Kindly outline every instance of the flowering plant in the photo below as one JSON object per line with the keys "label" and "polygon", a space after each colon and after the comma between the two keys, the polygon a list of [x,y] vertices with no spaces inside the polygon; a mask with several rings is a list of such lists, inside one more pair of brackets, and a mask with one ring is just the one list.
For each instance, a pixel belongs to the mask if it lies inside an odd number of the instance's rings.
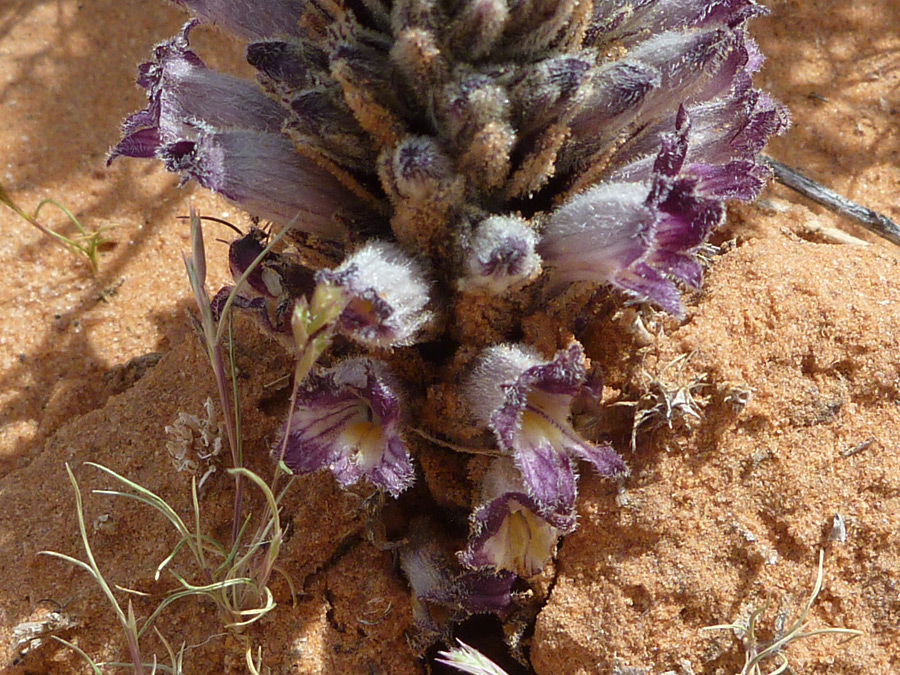
{"label": "flowering plant", "polygon": [[[156,47],[153,59],[140,67],[139,84],[147,90],[148,106],[127,119],[111,157],[159,158],[167,168],[224,196],[284,235],[278,249],[263,248],[266,235],[255,229],[230,246],[231,269],[246,282],[234,305],[256,311],[271,332],[291,334],[290,308],[304,303],[314,289],[330,288],[340,309],[331,320],[338,339],[324,357],[335,363],[296,385],[279,455],[296,473],[328,468],[343,486],[364,479],[395,497],[412,485],[416,453],[441,451],[409,433],[432,418],[452,422],[429,430],[457,444],[471,438],[473,418],[494,440],[498,456],[474,498],[470,540],[460,548],[457,571],[452,557],[405,549],[406,570],[418,600],[477,611],[504,612],[513,601],[510,573],[527,580],[550,561],[558,538],[575,529],[577,459],[609,478],[627,476],[626,464],[609,445],[585,440],[571,421],[572,405],[586,394],[589,365],[580,342],[578,316],[602,294],[653,305],[679,318],[684,315],[682,289],[699,287],[703,271],[697,252],[725,217],[725,200],[754,200],[770,174],[758,155],[768,139],[788,126],[787,111],[751,83],[763,60],[746,30],[747,21],[765,11],[752,0],[460,0],[438,3],[425,0],[178,0],[196,15],[180,34]],[[211,71],[190,47],[190,32],[205,21],[245,39],[247,60],[257,71],[257,83]],[[504,602],[479,603],[463,596],[494,573]],[[550,316],[554,330],[537,341],[533,319]]]}

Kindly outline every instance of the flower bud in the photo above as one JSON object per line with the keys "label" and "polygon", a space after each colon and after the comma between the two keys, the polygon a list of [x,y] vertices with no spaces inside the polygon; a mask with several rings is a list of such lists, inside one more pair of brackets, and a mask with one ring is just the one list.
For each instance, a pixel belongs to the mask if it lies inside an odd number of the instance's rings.
{"label": "flower bud", "polygon": [[338,267],[330,271],[322,271],[317,274],[317,282],[339,287],[345,294],[347,305],[338,322],[338,329],[352,339],[368,347],[385,348],[413,344],[434,320],[434,313],[429,309],[431,285],[424,264],[406,255],[396,244],[372,241],[350,256]]}
{"label": "flower bud", "polygon": [[477,225],[464,250],[464,277],[458,281],[459,289],[472,292],[479,291],[495,295],[501,295],[511,288],[524,284],[535,279],[541,273],[541,260],[536,252],[537,236],[523,219],[511,216],[490,216]]}

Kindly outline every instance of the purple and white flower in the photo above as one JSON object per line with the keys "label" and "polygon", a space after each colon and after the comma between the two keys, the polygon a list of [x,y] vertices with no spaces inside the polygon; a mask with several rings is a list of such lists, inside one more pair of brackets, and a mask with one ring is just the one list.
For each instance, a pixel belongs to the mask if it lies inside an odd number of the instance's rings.
{"label": "purple and white flower", "polygon": [[471,516],[471,532],[468,547],[459,554],[460,560],[467,567],[474,569],[488,568],[499,571],[510,571],[521,577],[528,578],[540,572],[552,558],[559,538],[575,529],[576,521],[573,510],[549,511],[541,506],[531,495],[509,457],[496,459],[483,480],[482,503]]}
{"label": "purple and white flower", "polygon": [[437,318],[431,308],[431,279],[426,267],[420,261],[405,254],[398,245],[386,242],[371,241],[350,256],[334,270],[319,272],[316,277],[318,283],[332,285],[343,292],[347,304],[338,321],[338,330],[357,342],[372,348],[387,348],[412,344],[419,340]]}
{"label": "purple and white flower", "polygon": [[[370,358],[353,358],[342,362],[320,375],[313,376],[299,393],[288,424],[283,461],[294,473],[303,474],[328,468],[342,486],[352,485],[364,478],[396,497],[413,483],[415,475],[411,459],[402,435],[403,415],[400,388],[383,363]],[[282,441],[275,449],[280,453]]]}
{"label": "purple and white flower", "polygon": [[588,461],[601,475],[613,477],[626,475],[627,468],[621,458],[607,445],[595,445],[585,440],[575,431],[570,422],[571,407],[585,380],[584,354],[580,344],[574,343],[560,351],[549,361],[541,358],[535,351],[521,345],[504,345],[488,348],[480,355],[466,387],[466,398],[476,418],[493,432],[500,450],[512,458],[523,477],[527,492],[542,512],[569,512],[573,507],[576,494],[576,477],[573,459]]}
{"label": "purple and white flower", "polygon": [[169,170],[197,180],[203,186],[226,197],[254,215],[327,239],[341,241],[347,237],[346,221],[361,217],[362,201],[332,174],[317,163],[298,153],[290,139],[281,133],[290,113],[251,82],[208,69],[197,54],[189,49],[189,34],[198,22],[194,20],[185,25],[183,33],[155,47],[154,60],[141,65],[138,84],[147,90],[148,106],[130,116],[123,125],[123,139],[110,151],[109,162],[119,156],[162,159]]}

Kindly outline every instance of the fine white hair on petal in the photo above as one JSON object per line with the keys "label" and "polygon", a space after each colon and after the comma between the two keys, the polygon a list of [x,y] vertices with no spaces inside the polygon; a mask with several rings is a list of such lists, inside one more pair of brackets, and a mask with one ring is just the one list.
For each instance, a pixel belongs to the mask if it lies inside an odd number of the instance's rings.
{"label": "fine white hair on petal", "polygon": [[544,361],[536,351],[518,344],[504,344],[485,349],[480,355],[466,386],[466,399],[472,411],[480,422],[486,425],[490,423],[492,415],[506,403],[507,389],[515,384],[526,370]]}
{"label": "fine white hair on petal", "polygon": [[511,216],[492,216],[480,222],[475,228],[464,251],[465,276],[458,281],[458,287],[465,291],[479,291],[490,294],[499,295],[536,278],[541,273],[541,257],[536,253],[537,235],[524,219]]}
{"label": "fine white hair on petal", "polygon": [[197,141],[188,164],[182,166],[204,186],[238,203],[249,212],[283,226],[291,224],[299,230],[308,231],[327,239],[340,240],[344,235],[343,227],[335,220],[334,214],[358,202],[334,177],[296,153],[290,141],[280,135],[241,130],[202,134]]}
{"label": "fine white hair on petal", "polygon": [[611,183],[597,186],[579,194],[553,213],[543,233],[539,251],[548,264],[554,265],[559,276],[568,280],[589,280],[601,283],[610,283],[617,272],[639,259],[646,253],[656,217],[653,210],[646,203],[650,191],[648,186],[640,183]]}
{"label": "fine white hair on petal", "polygon": [[246,39],[260,39],[276,37],[302,37],[301,18],[309,3],[305,0],[173,0],[178,4],[185,6],[208,21]]}
{"label": "fine white hair on petal", "polygon": [[321,278],[344,288],[350,303],[344,314],[345,318],[353,317],[344,330],[350,337],[370,347],[394,347],[412,344],[435,318],[434,312],[428,307],[431,300],[431,276],[427,268],[421,261],[406,254],[398,245],[383,241],[370,241],[350,256],[334,270],[319,273]]}
{"label": "fine white hair on petal", "polygon": [[174,54],[161,64],[160,91],[160,132],[162,142],[166,143],[178,141],[190,134],[190,126],[202,125],[217,129],[242,128],[275,133],[279,131],[288,114],[280,104],[266,96],[253,82],[234,76],[210,70],[190,59]]}

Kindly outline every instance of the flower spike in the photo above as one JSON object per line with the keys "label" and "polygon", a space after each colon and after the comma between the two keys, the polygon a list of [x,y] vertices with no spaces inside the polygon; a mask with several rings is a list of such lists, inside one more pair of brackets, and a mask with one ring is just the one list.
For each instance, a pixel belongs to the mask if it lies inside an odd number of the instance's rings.
{"label": "flower spike", "polygon": [[[726,200],[755,200],[771,173],[760,154],[767,141],[790,124],[786,110],[752,83],[764,59],[748,33],[748,22],[766,11],[757,0],[172,0],[197,17],[177,36],[161,44],[137,75],[148,105],[127,119],[112,155],[151,158],[275,225],[279,238],[266,253],[266,222],[231,244],[228,259],[241,295],[222,290],[210,306],[215,317],[229,306],[251,312],[277,340],[300,352],[294,379],[299,383],[282,441],[283,460],[297,474],[329,469],[342,486],[364,479],[396,496],[413,482],[413,464],[401,435],[403,402],[381,356],[415,383],[411,405],[429,429],[454,419],[445,436],[468,447],[480,430],[467,428],[473,420],[492,433],[501,456],[490,469],[473,516],[467,545],[412,526],[399,555],[413,590],[416,622],[431,637],[450,638],[452,624],[484,611],[518,623],[530,610],[512,607],[520,589],[550,562],[560,538],[575,529],[577,463],[585,460],[604,476],[626,476],[627,466],[608,444],[587,442],[570,419],[603,418],[602,373],[594,369],[588,379],[583,349],[576,341],[549,356],[513,342],[524,336],[584,335],[585,321],[601,321],[595,288],[604,286],[683,318],[682,292],[702,284],[702,247],[724,219]],[[257,72],[255,82],[211,71],[189,45],[189,33],[196,23],[210,23],[246,41],[246,62]],[[320,356],[333,367],[308,375]],[[447,475],[428,466],[429,481]]]}

